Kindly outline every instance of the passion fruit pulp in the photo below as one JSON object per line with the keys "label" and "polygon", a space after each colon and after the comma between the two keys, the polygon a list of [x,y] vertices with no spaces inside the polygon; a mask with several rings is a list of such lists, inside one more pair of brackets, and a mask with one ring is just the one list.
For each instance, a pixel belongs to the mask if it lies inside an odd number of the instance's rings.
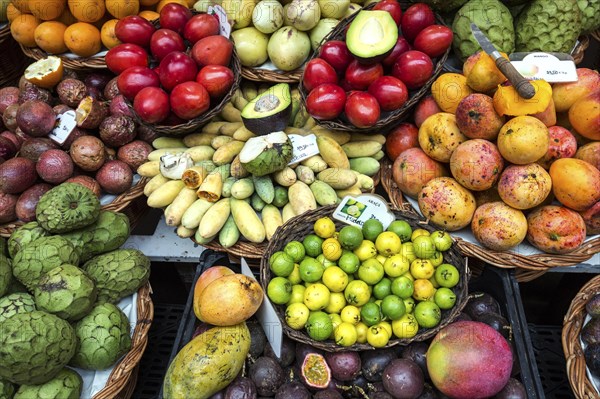
{"label": "passion fruit pulp", "polygon": [[306,356],[302,364],[301,370],[301,374],[305,384],[311,387],[319,389],[327,388],[331,380],[331,371],[323,355],[316,353],[308,353]]}

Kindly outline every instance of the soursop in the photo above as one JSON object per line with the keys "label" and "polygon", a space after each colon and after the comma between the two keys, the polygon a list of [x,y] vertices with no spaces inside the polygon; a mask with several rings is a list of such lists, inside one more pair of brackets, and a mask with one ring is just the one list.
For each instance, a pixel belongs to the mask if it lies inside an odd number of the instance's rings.
{"label": "soursop", "polygon": [[75,333],[78,339],[76,351],[71,361],[72,366],[90,370],[102,370],[111,367],[122,356],[129,351],[131,344],[129,319],[116,305],[108,303],[96,305],[89,314],[75,324]]}
{"label": "soursop", "polygon": [[292,159],[293,146],[289,138],[286,133],[280,131],[261,136],[253,137],[247,140],[239,154],[239,158],[240,162],[246,171],[256,176],[262,176],[284,169]]}
{"label": "soursop", "polygon": [[54,315],[40,311],[35,311],[26,313],[19,313],[0,323],[0,369],[0,377],[18,385],[32,385],[43,384],[56,376],[71,359],[75,352],[77,341],[73,327],[66,321]]}
{"label": "soursop", "polygon": [[95,222],[98,217],[100,209],[100,202],[94,193],[89,189],[79,184],[73,183],[62,183],[42,195],[36,207],[36,218],[38,222],[43,228],[52,233],[62,233],[85,227]]}
{"label": "soursop", "polygon": [[430,6],[434,11],[438,11],[442,13],[447,13],[455,10],[465,4],[467,0],[421,0],[417,1],[415,0],[411,2],[418,3],[424,3]]}
{"label": "soursop", "polygon": [[581,22],[580,11],[576,0],[534,0],[524,8],[518,16],[515,22],[516,39],[515,46],[517,52],[528,52],[537,51],[570,53],[574,46],[581,30]]}
{"label": "soursop", "polygon": [[3,399],[12,399],[14,395],[15,391],[15,386],[11,383],[7,381],[0,379],[0,398]]}
{"label": "soursop", "polygon": [[67,368],[63,368],[54,378],[41,385],[21,385],[12,399],[30,399],[34,398],[55,399],[79,399],[81,394],[83,383],[82,377],[74,370]]}
{"label": "soursop", "polygon": [[581,33],[588,33],[597,29],[600,28],[600,0],[576,0],[580,10],[581,24]]}
{"label": "soursop", "polygon": [[114,250],[120,247],[126,241],[130,234],[130,226],[129,219],[125,214],[111,211],[107,211],[101,210],[98,218],[95,223],[83,228],[67,233],[60,235],[64,238],[72,242],[75,247],[79,250],[81,260],[79,261],[84,262],[99,254]]}
{"label": "soursop", "polygon": [[454,33],[453,42],[453,47],[455,54],[464,60],[481,49],[480,46],[472,34],[470,26],[471,22],[475,23],[494,45],[497,50],[507,53],[513,52],[515,44],[515,30],[513,26],[513,18],[508,8],[498,0],[470,0],[456,12],[452,25],[452,29]]}
{"label": "soursop", "polygon": [[32,292],[41,276],[54,268],[66,263],[74,265],[79,265],[79,255],[72,243],[60,236],[50,236],[39,238],[28,245],[18,252],[13,261],[13,273],[16,278],[28,288]]}
{"label": "soursop", "polygon": [[95,257],[86,262],[82,267],[95,282],[98,290],[98,294],[97,301],[100,303],[105,302],[116,303],[121,299],[134,293],[143,285],[148,281],[150,273],[150,260],[141,251],[134,249],[118,249]]}
{"label": "soursop", "polygon": [[11,263],[10,259],[3,255],[0,255],[0,297],[6,294],[8,290],[10,283],[12,279],[12,270]]}
{"label": "soursop", "polygon": [[25,224],[20,227],[14,231],[11,235],[8,240],[8,252],[10,257],[14,258],[18,252],[23,247],[32,242],[38,238],[50,235],[47,231],[41,227],[37,221],[33,221]]}
{"label": "soursop", "polygon": [[8,246],[7,241],[4,237],[0,237],[0,255],[8,256]]}
{"label": "soursop", "polygon": [[97,293],[94,281],[82,270],[75,266],[67,264],[63,264],[42,275],[34,290],[34,295],[36,307],[40,310],[54,314],[68,321],[74,321],[80,319],[90,311],[96,301]]}
{"label": "soursop", "polygon": [[33,296],[27,293],[14,293],[1,298],[0,299],[0,323],[16,314],[32,312],[36,310],[35,302]]}

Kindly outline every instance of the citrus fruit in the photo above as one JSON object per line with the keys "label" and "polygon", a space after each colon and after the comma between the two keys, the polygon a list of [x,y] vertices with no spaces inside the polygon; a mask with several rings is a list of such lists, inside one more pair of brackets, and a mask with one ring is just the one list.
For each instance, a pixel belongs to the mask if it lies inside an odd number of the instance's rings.
{"label": "citrus fruit", "polygon": [[170,3],[175,3],[180,4],[184,6],[189,7],[187,0],[160,0],[157,5],[156,7],[156,11],[160,13],[160,12],[164,6]]}
{"label": "citrus fruit", "polygon": [[324,240],[322,244],[322,253],[327,260],[332,261],[336,261],[341,257],[342,253],[342,248],[340,242],[336,239],[331,237]]}
{"label": "citrus fruit", "polygon": [[460,279],[460,275],[458,269],[454,266],[450,264],[445,263],[437,267],[435,271],[435,278],[441,287],[451,288],[457,285]]}
{"label": "citrus fruit", "polygon": [[372,326],[379,323],[381,320],[380,308],[375,302],[370,302],[365,304],[361,307],[360,312],[361,321],[368,326]]}
{"label": "citrus fruit", "polygon": [[36,47],[35,36],[35,30],[42,21],[34,16],[30,14],[21,14],[12,21],[10,25],[10,29],[12,37],[20,44],[26,47]]}
{"label": "citrus fruit", "polygon": [[325,308],[328,304],[330,299],[330,293],[326,286],[320,283],[310,284],[305,290],[303,303],[312,311],[321,310]]}
{"label": "citrus fruit", "polygon": [[375,257],[377,254],[377,250],[374,243],[368,240],[363,240],[359,246],[353,250],[354,254],[358,257],[360,261],[364,261],[367,259]]}
{"label": "citrus fruit", "polygon": [[107,11],[113,16],[118,19],[121,19],[129,15],[134,15],[138,14],[140,5],[138,0],[105,0],[106,11]]}
{"label": "citrus fruit", "polygon": [[306,287],[300,284],[296,284],[292,285],[292,290],[290,299],[287,304],[288,305],[292,304],[293,303],[303,303],[304,294]]}
{"label": "citrus fruit", "polygon": [[102,46],[100,30],[93,25],[85,22],[78,22],[69,26],[68,26],[64,33],[64,40],[66,45],[71,52],[82,57],[90,57],[96,54],[100,51]]}
{"label": "citrus fruit", "polygon": [[321,217],[313,224],[313,229],[316,235],[322,238],[328,238],[333,236],[336,230],[335,224],[331,218],[327,217]]}
{"label": "citrus fruit", "polygon": [[430,234],[431,233],[427,230],[419,228],[414,230],[411,235],[411,241],[414,241],[414,239],[420,236],[429,236]]}
{"label": "citrus fruit", "polygon": [[267,294],[269,298],[273,303],[281,305],[286,304],[290,300],[292,293],[292,286],[290,282],[286,278],[282,277],[276,277],[271,279],[267,287]]}
{"label": "citrus fruit", "polygon": [[65,0],[29,0],[28,3],[30,13],[39,18],[43,20],[53,20],[59,17],[65,8],[67,1]]}
{"label": "citrus fruit", "polygon": [[28,81],[38,86],[45,88],[52,88],[62,79],[64,70],[63,64],[60,58],[54,56],[50,56],[39,60],[31,64],[25,69],[24,76]]}
{"label": "citrus fruit", "polygon": [[432,328],[438,325],[441,319],[441,310],[435,302],[427,301],[423,301],[418,303],[417,303],[414,309],[414,315],[417,322],[421,327],[428,328]]}
{"label": "citrus fruit", "polygon": [[140,4],[143,6],[152,6],[157,4],[160,0],[140,0]]}
{"label": "citrus fruit", "polygon": [[456,294],[449,288],[445,287],[441,287],[436,290],[434,296],[434,300],[437,305],[441,309],[445,310],[450,309],[455,305],[456,301]]}
{"label": "citrus fruit", "polygon": [[334,333],[335,330],[342,322],[340,315],[335,313],[328,314],[328,315],[332,323],[332,326],[333,330],[329,338],[332,339],[334,339],[335,338]]}
{"label": "citrus fruit", "polygon": [[447,232],[438,230],[431,233],[430,236],[432,239],[437,250],[442,252],[450,249],[452,245],[453,241],[451,235]]}
{"label": "citrus fruit", "polygon": [[400,239],[401,239],[402,243],[410,241],[412,233],[412,228],[408,222],[401,220],[395,220],[387,227],[386,231],[390,231],[396,233]]}
{"label": "citrus fruit", "polygon": [[404,276],[400,276],[392,280],[391,286],[391,290],[393,294],[403,299],[411,297],[414,291],[413,282],[408,278]]}
{"label": "citrus fruit", "polygon": [[371,294],[369,287],[364,281],[360,280],[354,280],[349,282],[344,292],[345,297],[348,304],[358,306],[358,307],[362,306],[368,302]]}
{"label": "citrus fruit", "polygon": [[391,281],[388,277],[383,277],[373,288],[373,296],[378,299],[383,299],[387,296],[391,294]]}
{"label": "citrus fruit", "polygon": [[333,326],[331,320],[327,314],[321,311],[317,311],[310,314],[306,323],[305,327],[308,334],[313,340],[321,341],[325,340],[329,338],[333,331]]}
{"label": "citrus fruit", "polygon": [[407,243],[403,243],[401,249],[400,254],[406,258],[409,263],[416,259],[416,257],[413,244],[412,242],[405,242]]}
{"label": "citrus fruit", "polygon": [[18,10],[13,3],[14,3],[14,0],[11,0],[6,9],[6,18],[8,21],[10,23],[20,15],[23,14]]}
{"label": "citrus fruit", "polygon": [[432,284],[435,289],[436,287],[436,289],[440,287],[440,286],[436,279],[435,280],[435,275],[434,275],[428,279]]}
{"label": "citrus fruit", "polygon": [[105,0],[80,0],[78,1],[68,1],[69,8],[74,17],[79,21],[84,22],[92,23],[101,20],[105,13]]}
{"label": "citrus fruit", "polygon": [[304,258],[305,254],[305,249],[303,244],[296,240],[294,240],[287,243],[283,248],[283,252],[287,253],[293,260],[294,262],[298,263]]}
{"label": "citrus fruit", "polygon": [[360,310],[358,307],[351,305],[347,305],[341,310],[340,315],[343,322],[352,323],[350,324],[357,325],[360,321]]}
{"label": "citrus fruit", "polygon": [[345,295],[341,292],[331,292],[329,301],[328,305],[324,309],[324,311],[330,314],[334,313],[339,314],[346,305]]}
{"label": "citrus fruit", "polygon": [[407,272],[410,267],[410,263],[403,255],[399,254],[395,254],[386,259],[385,263],[383,264],[385,273],[388,276],[392,278],[398,277]]}
{"label": "citrus fruit", "polygon": [[309,309],[302,303],[292,303],[286,308],[285,313],[285,320],[289,327],[296,330],[300,330],[304,328],[308,320],[310,313]]}
{"label": "citrus fruit", "polygon": [[386,256],[391,256],[399,253],[402,245],[401,240],[397,234],[391,231],[387,231],[380,234],[375,241],[375,245],[378,252]]}
{"label": "citrus fruit", "polygon": [[344,291],[349,282],[348,280],[348,276],[342,269],[337,266],[332,266],[324,270],[322,277],[322,282],[328,287],[331,292],[340,293]]}
{"label": "citrus fruit", "polygon": [[336,343],[341,346],[348,347],[354,345],[357,341],[358,336],[357,331],[354,325],[346,322],[343,322],[337,326],[334,331],[334,339]]}
{"label": "citrus fruit", "polygon": [[355,325],[355,328],[357,332],[357,342],[363,344],[367,342],[367,332],[369,328],[365,323],[360,322]]}
{"label": "citrus fruit", "polygon": [[338,239],[344,249],[351,250],[355,250],[360,246],[364,239],[363,234],[361,229],[355,226],[345,226],[339,231]]}
{"label": "citrus fruit", "polygon": [[389,295],[383,299],[381,305],[381,312],[387,319],[392,320],[397,320],[403,316],[406,312],[406,308],[403,300],[399,297],[395,295]]}
{"label": "citrus fruit", "polygon": [[393,330],[391,325],[390,322],[386,321],[382,321],[377,325],[384,328],[388,334],[388,335],[391,339],[393,332]]}
{"label": "citrus fruit", "polygon": [[430,260],[426,259],[415,259],[410,266],[410,272],[415,279],[428,279],[434,275],[435,270],[433,265]]}
{"label": "citrus fruit", "polygon": [[337,262],[338,266],[345,272],[349,274],[355,273],[358,269],[360,265],[360,261],[357,255],[352,252],[348,251],[344,251],[340,257]]}
{"label": "citrus fruit", "polygon": [[160,16],[160,14],[154,11],[150,10],[143,10],[138,13],[139,16],[149,21],[152,21],[159,18]]}
{"label": "citrus fruit", "polygon": [[334,261],[329,260],[325,257],[323,253],[321,254],[315,258],[317,261],[323,265],[324,269],[329,267],[332,266],[336,266],[336,262]]}
{"label": "citrus fruit", "polygon": [[30,13],[31,11],[29,5],[29,0],[11,0],[11,4],[18,10],[22,13]]}
{"label": "citrus fruit", "polygon": [[293,284],[300,284],[302,281],[299,270],[299,264],[295,262],[293,271],[287,277],[289,281]]}
{"label": "citrus fruit", "polygon": [[382,264],[374,258],[371,258],[364,261],[360,266],[357,273],[359,279],[365,282],[370,285],[374,285],[378,283],[384,276],[384,268]]}
{"label": "citrus fruit", "polygon": [[383,265],[388,258],[387,256],[380,254],[379,254],[374,258],[376,259]]}
{"label": "citrus fruit", "polygon": [[276,276],[284,277],[288,277],[292,273],[294,269],[294,260],[286,253],[281,251],[277,251],[270,259],[270,269],[272,273]]}
{"label": "citrus fruit", "polygon": [[117,19],[112,19],[105,22],[102,26],[100,31],[102,44],[107,48],[110,49],[116,46],[122,42],[116,37],[115,27],[119,20]]}
{"label": "citrus fruit", "polygon": [[64,33],[67,27],[68,26],[58,21],[44,21],[35,28],[34,37],[35,42],[39,48],[50,54],[60,54],[69,51],[64,41]]}
{"label": "citrus fruit", "polygon": [[378,325],[368,327],[370,328],[367,331],[367,342],[372,346],[376,348],[381,348],[386,346],[389,341],[390,337],[386,329],[382,326]]}
{"label": "citrus fruit", "polygon": [[393,333],[397,338],[404,339],[412,338],[418,333],[419,325],[414,316],[409,313],[407,313],[400,318],[400,319],[392,321],[392,327]]}
{"label": "citrus fruit", "polygon": [[442,264],[444,261],[442,252],[438,251],[435,251],[434,256],[429,259],[435,268],[436,267]]}
{"label": "citrus fruit", "polygon": [[322,253],[322,244],[324,240],[318,236],[314,234],[309,234],[304,238],[302,243],[305,249],[306,256],[309,256],[315,258]]}
{"label": "citrus fruit", "polygon": [[316,282],[320,280],[323,274],[324,270],[324,266],[319,262],[315,259],[311,257],[306,257],[299,263],[299,272],[302,280],[306,282],[311,283]]}
{"label": "citrus fruit", "polygon": [[435,245],[434,245],[433,241],[430,236],[420,235],[413,240],[412,239],[414,252],[417,258],[426,259],[433,257],[436,251]]}
{"label": "citrus fruit", "polygon": [[430,281],[425,279],[416,279],[413,284],[414,286],[413,298],[418,301],[425,301],[432,297],[435,293],[435,289]]}
{"label": "citrus fruit", "polygon": [[415,279],[410,272],[410,270],[408,271],[401,276],[401,277],[405,277],[409,279],[410,281],[414,282]]}
{"label": "citrus fruit", "polygon": [[371,241],[375,241],[378,235],[382,233],[384,229],[382,224],[379,220],[375,219],[369,219],[365,221],[361,229],[363,234],[363,238]]}
{"label": "citrus fruit", "polygon": [[415,305],[415,300],[411,297],[407,298],[404,298],[403,301],[405,306],[406,312],[407,313],[412,313],[414,309]]}

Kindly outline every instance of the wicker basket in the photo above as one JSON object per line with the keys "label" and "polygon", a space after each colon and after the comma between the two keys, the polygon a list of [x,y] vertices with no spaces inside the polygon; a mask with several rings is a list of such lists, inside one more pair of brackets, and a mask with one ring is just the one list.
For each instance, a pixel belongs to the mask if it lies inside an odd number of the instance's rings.
{"label": "wicker basket", "polygon": [[[135,185],[125,192],[117,196],[111,203],[104,205],[101,209],[109,211],[120,212],[124,213],[129,218],[131,229],[135,226],[142,214],[146,211],[147,207],[145,198],[143,195],[143,191],[146,184],[149,179],[142,177]],[[23,225],[26,222],[19,221],[16,221],[0,225],[0,237],[10,237],[13,231]]]}
{"label": "wicker basket", "polygon": [[12,86],[17,84],[26,67],[31,61],[23,53],[20,48],[20,46],[12,37],[9,26],[7,26],[0,30],[0,51],[2,55],[0,58],[0,87]]}
{"label": "wicker basket", "polygon": [[[80,70],[101,69],[107,69],[104,55],[96,55],[89,57],[70,57],[64,54],[59,54],[57,55],[62,61],[64,67],[70,69],[78,71]],[[48,57],[49,54],[37,47],[28,47],[21,45],[21,50],[26,56],[35,60],[39,60]]]}
{"label": "wicker basket", "polygon": [[[387,112],[382,112],[380,118],[375,125],[365,128],[359,128],[351,124],[347,119],[343,113],[338,118],[331,120],[315,120],[318,124],[332,130],[337,130],[362,133],[381,133],[385,134],[399,122],[403,120],[409,116],[413,107],[417,104],[419,100],[429,92],[431,86],[441,72],[451,50],[450,46],[441,57],[433,60],[435,64],[433,73],[429,80],[419,89],[410,92],[408,101],[398,110]],[[343,40],[346,29],[358,14],[356,13],[344,19],[323,39],[322,43],[332,40]],[[303,87],[302,78],[300,80],[298,88],[302,98],[303,104],[306,104],[307,92]],[[403,11],[413,3],[404,1],[400,1]],[[318,57],[320,46],[313,54],[309,60]],[[445,24],[440,16],[436,16],[437,24]],[[375,7],[375,2],[363,9],[368,10]]]}
{"label": "wicker basket", "polygon": [[600,293],[600,276],[596,276],[584,285],[572,301],[563,321],[562,338],[562,345],[566,360],[567,375],[572,389],[577,399],[595,399],[599,397],[586,372],[586,365],[579,337],[586,315],[585,305],[595,295]]}
{"label": "wicker basket", "polygon": [[302,73],[302,69],[300,68],[293,71],[287,72],[277,71],[265,69],[258,68],[242,67],[241,70],[242,77],[249,80],[257,82],[284,83],[296,83],[300,80]]}
{"label": "wicker basket", "polygon": [[590,41],[590,37],[587,35],[583,35],[585,36],[580,36],[576,45],[572,51],[571,54],[576,65],[582,62],[584,58],[585,54],[585,50],[589,47]]}
{"label": "wicker basket", "polygon": [[[286,243],[293,240],[301,240],[307,235],[313,233],[313,223],[322,216],[330,216],[337,206],[333,205],[314,210],[293,218],[288,221],[280,228],[276,232],[269,243],[260,264],[260,277],[262,288],[266,292],[271,276],[268,260],[273,253],[283,248]],[[460,314],[468,299],[468,284],[471,274],[465,258],[461,255],[454,245],[452,248],[444,253],[444,262],[453,264],[458,268],[461,276],[460,281],[453,289],[457,297],[455,306],[449,310],[443,310],[441,322],[435,328],[421,329],[414,337],[407,339],[391,339],[385,347],[391,347],[399,345],[407,345],[411,343],[425,340],[434,336],[439,330],[453,321]],[[330,340],[322,341],[313,340],[303,331],[294,330],[285,323],[284,306],[275,306],[276,312],[282,325],[284,333],[293,340],[309,344],[320,349],[331,352],[369,350],[374,348],[369,344],[356,344],[349,347],[341,347]],[[408,213],[397,209],[393,209],[396,218],[407,221],[414,229],[419,228],[434,231],[433,227],[413,213]],[[346,225],[334,219],[337,230]]]}
{"label": "wicker basket", "polygon": [[[94,399],[110,399],[114,398],[121,393],[127,387],[130,396],[133,391],[128,384],[131,378],[137,379],[137,367],[140,361],[148,343],[148,332],[151,326],[154,315],[154,307],[150,296],[151,290],[150,284],[148,283],[138,290],[137,305],[137,319],[133,333],[131,348],[127,354],[116,364],[109,377],[104,388],[91,398]],[[126,395],[121,397],[127,397]]]}

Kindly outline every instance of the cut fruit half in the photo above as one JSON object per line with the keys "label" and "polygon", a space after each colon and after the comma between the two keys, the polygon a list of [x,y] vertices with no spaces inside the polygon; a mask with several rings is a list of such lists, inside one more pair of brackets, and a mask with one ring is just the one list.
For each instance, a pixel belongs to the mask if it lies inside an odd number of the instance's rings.
{"label": "cut fruit half", "polygon": [[348,50],[356,57],[359,62],[368,64],[378,62],[388,56],[393,49],[398,39],[398,27],[389,12],[381,10],[362,10],[356,16],[350,25],[346,35],[346,42]]}
{"label": "cut fruit half", "polygon": [[266,135],[250,138],[243,147],[239,155],[240,162],[247,171],[256,176],[262,176],[284,169],[291,160],[293,148],[291,142],[288,137],[284,132],[274,132]]}
{"label": "cut fruit half", "polygon": [[43,88],[50,89],[57,85],[62,80],[64,71],[62,59],[55,56],[48,56],[47,58],[41,59],[31,64],[25,69],[24,74],[25,79],[35,85]]}

